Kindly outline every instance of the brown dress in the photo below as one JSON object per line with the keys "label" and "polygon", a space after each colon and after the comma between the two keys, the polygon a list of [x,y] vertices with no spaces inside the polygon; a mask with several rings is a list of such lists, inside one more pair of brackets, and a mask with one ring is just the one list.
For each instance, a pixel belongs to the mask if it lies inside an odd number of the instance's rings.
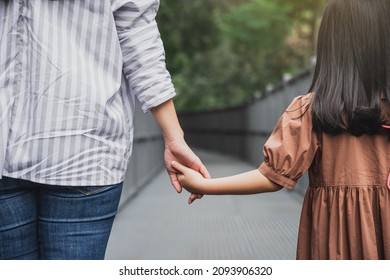
{"label": "brown dress", "polygon": [[[390,171],[390,142],[388,136],[382,135],[356,137],[346,133],[334,136],[323,133],[313,133],[312,128],[311,113],[310,108],[312,93],[295,98],[281,118],[264,147],[264,161],[259,168],[260,172],[269,179],[292,190],[297,180],[305,171],[309,170],[309,186],[305,196],[301,216],[298,238],[297,259],[390,259],[390,191],[385,184]],[[390,120],[390,105],[384,100],[382,113],[384,120]]]}

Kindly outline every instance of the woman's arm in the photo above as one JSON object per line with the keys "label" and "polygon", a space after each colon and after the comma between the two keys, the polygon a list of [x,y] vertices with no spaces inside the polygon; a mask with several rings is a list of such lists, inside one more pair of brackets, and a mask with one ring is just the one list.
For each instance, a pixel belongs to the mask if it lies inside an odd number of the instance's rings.
{"label": "woman's arm", "polygon": [[[172,99],[168,100],[160,105],[153,108],[151,111],[154,117],[161,129],[164,138],[165,146],[165,151],[164,155],[165,163],[171,182],[177,192],[181,192],[182,188],[177,177],[177,170],[171,166],[171,161],[177,161],[200,173],[203,177],[209,178],[210,176],[206,168],[199,159],[187,145],[184,139],[184,134],[179,123]],[[194,200],[197,198],[201,198],[201,195],[192,193],[190,200]]]}
{"label": "woman's arm", "polygon": [[269,180],[256,169],[251,171],[231,176],[212,179],[206,179],[198,173],[176,162],[172,162],[173,167],[181,173],[177,176],[181,185],[187,190],[192,193],[199,193],[213,195],[224,195],[228,194],[237,195],[243,195],[277,191],[284,188]]}

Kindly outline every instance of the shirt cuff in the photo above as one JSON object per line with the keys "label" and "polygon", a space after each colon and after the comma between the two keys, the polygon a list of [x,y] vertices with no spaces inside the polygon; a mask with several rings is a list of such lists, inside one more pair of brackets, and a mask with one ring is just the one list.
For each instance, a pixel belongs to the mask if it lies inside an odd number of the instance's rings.
{"label": "shirt cuff", "polygon": [[154,108],[171,99],[176,95],[175,91],[169,91],[165,94],[162,94],[158,96],[155,98],[153,98],[142,104],[141,107],[144,113],[146,113],[150,111],[150,109]]}
{"label": "shirt cuff", "polygon": [[271,167],[265,162],[264,162],[259,166],[258,170],[268,179],[279,185],[280,185],[289,189],[293,189],[295,186],[297,182],[298,181],[279,173]]}

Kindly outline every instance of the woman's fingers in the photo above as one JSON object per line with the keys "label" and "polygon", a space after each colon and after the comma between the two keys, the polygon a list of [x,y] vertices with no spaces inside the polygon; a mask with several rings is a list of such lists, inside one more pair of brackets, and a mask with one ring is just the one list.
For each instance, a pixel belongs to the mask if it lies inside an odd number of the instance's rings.
{"label": "woman's fingers", "polygon": [[202,163],[199,170],[199,171],[203,176],[203,177],[208,179],[211,178],[210,174],[207,169]]}
{"label": "woman's fingers", "polygon": [[174,168],[181,173],[184,174],[187,168],[188,167],[186,167],[179,163],[175,161],[172,161],[171,166],[172,164],[173,169]]}

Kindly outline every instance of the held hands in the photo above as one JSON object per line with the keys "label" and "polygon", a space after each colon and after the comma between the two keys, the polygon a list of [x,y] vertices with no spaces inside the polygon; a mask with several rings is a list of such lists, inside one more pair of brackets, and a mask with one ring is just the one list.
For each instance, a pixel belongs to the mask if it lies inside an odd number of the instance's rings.
{"label": "held hands", "polygon": [[[188,192],[195,193],[202,193],[202,188],[205,184],[207,179],[204,178],[200,173],[181,164],[175,161],[172,161],[172,165],[179,173],[177,176],[181,186],[187,190]],[[191,199],[188,203],[192,203]]]}
{"label": "held hands", "polygon": [[[164,138],[165,146],[164,158],[166,167],[172,184],[178,193],[182,192],[182,188],[177,177],[177,172],[171,165],[171,161],[176,161],[197,171],[208,179],[210,176],[207,170],[200,160],[187,145],[184,139],[184,134],[180,126],[176,113],[172,99],[170,99],[151,109],[151,111],[162,132]],[[189,199],[190,203],[196,199],[201,198],[202,194],[196,194],[192,193]]]}
{"label": "held hands", "polygon": [[[165,145],[165,151],[164,155],[165,163],[171,182],[176,190],[179,194],[182,190],[183,185],[178,178],[178,170],[173,167],[172,164],[173,161],[182,163],[190,168],[187,169],[193,169],[195,174],[196,172],[200,176],[206,178],[210,178],[210,175],[206,168],[201,161],[193,152],[188,146],[184,140],[176,140],[174,141],[167,141]],[[192,192],[188,201],[191,204],[195,199],[200,199],[203,195],[196,192]]]}

